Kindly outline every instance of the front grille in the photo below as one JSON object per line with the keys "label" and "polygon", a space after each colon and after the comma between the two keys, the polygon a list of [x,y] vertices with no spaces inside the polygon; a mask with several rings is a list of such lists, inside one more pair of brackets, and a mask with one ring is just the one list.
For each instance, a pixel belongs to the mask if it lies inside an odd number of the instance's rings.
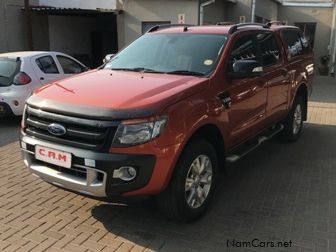
{"label": "front grille", "polygon": [[[106,121],[87,119],[65,115],[58,114],[45,111],[31,107],[27,107],[25,119],[26,127],[26,134],[36,138],[45,140],[69,146],[104,152],[108,150],[119,124],[119,121]],[[48,126],[53,123],[60,124],[66,128],[66,134],[62,136],[55,136],[48,131]]]}

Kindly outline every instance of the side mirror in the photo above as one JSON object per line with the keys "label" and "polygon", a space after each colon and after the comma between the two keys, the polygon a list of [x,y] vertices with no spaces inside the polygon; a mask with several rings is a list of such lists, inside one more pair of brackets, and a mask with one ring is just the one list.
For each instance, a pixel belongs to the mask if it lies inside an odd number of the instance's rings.
{"label": "side mirror", "polygon": [[255,60],[237,60],[233,65],[233,72],[229,73],[229,76],[233,78],[244,78],[260,76],[263,72],[263,67],[261,63]]}
{"label": "side mirror", "polygon": [[111,60],[115,55],[116,54],[107,54],[103,60],[104,65],[105,64]]}

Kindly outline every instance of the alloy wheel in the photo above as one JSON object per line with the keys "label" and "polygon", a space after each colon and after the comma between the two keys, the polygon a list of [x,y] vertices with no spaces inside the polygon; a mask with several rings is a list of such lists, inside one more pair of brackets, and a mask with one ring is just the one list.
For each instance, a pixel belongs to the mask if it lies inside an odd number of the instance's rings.
{"label": "alloy wheel", "polygon": [[294,135],[298,134],[302,126],[302,109],[301,104],[297,104],[297,105],[294,112],[293,125],[293,131]]}
{"label": "alloy wheel", "polygon": [[185,186],[185,198],[188,205],[193,209],[201,207],[207,198],[209,194],[212,183],[212,175],[213,169],[212,164],[210,158],[206,155],[200,155],[192,162],[187,175]]}

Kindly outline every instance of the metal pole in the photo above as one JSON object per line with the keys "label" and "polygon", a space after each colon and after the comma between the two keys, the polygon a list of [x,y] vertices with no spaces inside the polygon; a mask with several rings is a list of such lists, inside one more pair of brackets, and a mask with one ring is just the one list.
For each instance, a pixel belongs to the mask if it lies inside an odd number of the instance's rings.
{"label": "metal pole", "polygon": [[331,58],[329,66],[330,70],[329,69],[330,74],[335,74],[336,69],[336,5],[334,2],[333,14],[332,23],[330,40],[329,47],[330,50],[329,50]]}
{"label": "metal pole", "polygon": [[255,21],[255,12],[256,4],[256,0],[252,0],[251,16],[251,22],[254,23]]}
{"label": "metal pole", "polygon": [[25,12],[26,26],[27,40],[28,50],[33,50],[33,38],[32,31],[31,14],[29,0],[24,0]]}

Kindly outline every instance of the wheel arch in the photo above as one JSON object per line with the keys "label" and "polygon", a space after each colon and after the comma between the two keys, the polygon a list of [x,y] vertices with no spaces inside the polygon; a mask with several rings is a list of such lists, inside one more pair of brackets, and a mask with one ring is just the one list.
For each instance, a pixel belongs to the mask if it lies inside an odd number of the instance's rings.
{"label": "wheel arch", "polygon": [[296,97],[301,96],[303,100],[305,105],[304,110],[304,121],[308,120],[307,119],[308,113],[308,89],[306,84],[305,83],[301,83],[298,87],[296,93],[292,102],[292,105]]}
{"label": "wheel arch", "polygon": [[220,168],[225,168],[225,145],[224,138],[220,130],[215,124],[209,123],[201,126],[194,131],[188,139],[184,145],[179,157],[179,159],[188,145],[191,144],[194,139],[200,138],[204,139],[208,141],[214,146],[217,156]]}

